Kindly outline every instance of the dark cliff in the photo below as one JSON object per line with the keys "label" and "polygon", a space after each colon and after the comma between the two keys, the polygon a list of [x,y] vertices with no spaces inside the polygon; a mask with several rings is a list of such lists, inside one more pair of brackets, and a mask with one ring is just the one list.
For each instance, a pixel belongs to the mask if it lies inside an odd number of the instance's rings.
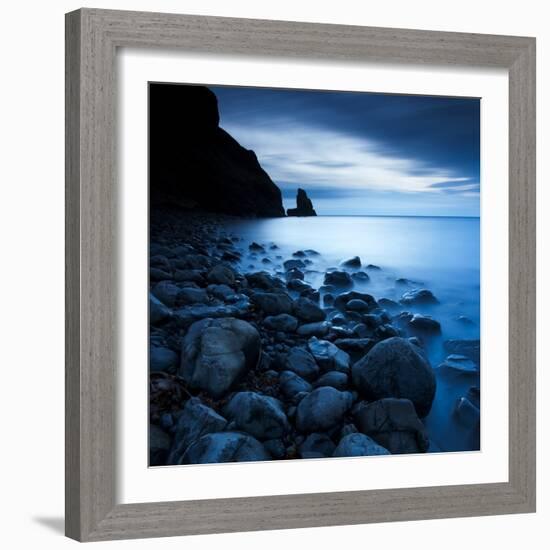
{"label": "dark cliff", "polygon": [[206,87],[168,84],[151,84],[149,90],[149,158],[150,198],[152,206],[163,204],[191,207],[195,206],[208,211],[243,216],[274,217],[285,215],[280,190],[260,165],[254,152],[246,149],[219,126],[219,115],[217,99],[214,93]]}

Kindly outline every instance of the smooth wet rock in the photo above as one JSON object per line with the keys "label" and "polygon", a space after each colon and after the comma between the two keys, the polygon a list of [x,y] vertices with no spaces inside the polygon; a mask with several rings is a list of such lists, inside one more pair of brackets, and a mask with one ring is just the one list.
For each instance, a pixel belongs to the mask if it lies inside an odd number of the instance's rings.
{"label": "smooth wet rock", "polygon": [[[211,284],[206,289],[208,293],[215,298],[222,300],[226,302],[234,301],[237,299],[237,295],[233,289],[227,285],[223,284]],[[194,290],[200,290],[198,289],[191,289]]]}
{"label": "smooth wet rock", "polygon": [[393,300],[386,298],[382,298],[378,300],[378,305],[383,308],[389,311],[390,312],[395,312],[401,309],[401,305]]}
{"label": "smooth wet rock", "polygon": [[237,392],[230,400],[224,409],[224,413],[228,420],[234,424],[236,430],[245,432],[260,440],[273,439],[282,437],[289,431],[290,427],[286,416],[283,410],[281,402],[274,398],[251,391]]}
{"label": "smooth wet rock", "polygon": [[249,273],[244,276],[251,288],[258,289],[266,291],[274,291],[278,289],[284,289],[284,283],[279,278],[275,277],[264,271]]}
{"label": "smooth wet rock", "polygon": [[372,264],[368,264],[365,269],[372,271],[381,271],[381,267],[377,265]]}
{"label": "smooth wet rock", "polygon": [[251,436],[243,433],[235,432],[223,432],[221,433],[214,433],[203,436],[189,447],[182,458],[181,464],[195,464],[240,462],[270,460],[270,456],[263,446],[258,440]]}
{"label": "smooth wet rock", "polygon": [[431,317],[431,316],[419,314],[413,314],[406,312],[399,314],[395,320],[396,324],[410,333],[425,336],[437,335],[441,334],[441,326],[439,322]]}
{"label": "smooth wet rock", "polygon": [[216,412],[211,408],[203,404],[199,398],[194,397],[188,400],[182,412],[179,416],[175,427],[173,444],[168,461],[169,464],[180,464],[184,454],[190,445],[206,434],[211,433],[220,432],[224,430],[227,424],[227,420]]}
{"label": "smooth wet rock", "polygon": [[447,357],[446,360],[437,367],[438,371],[446,374],[455,375],[479,375],[479,368],[474,361],[464,355],[452,354]]}
{"label": "smooth wet rock", "polygon": [[324,285],[332,286],[341,289],[345,289],[353,287],[353,281],[350,274],[346,272],[342,271],[333,271],[325,273],[324,281]]}
{"label": "smooth wet rock", "polygon": [[170,447],[171,443],[170,436],[155,424],[149,424],[149,466],[160,466],[165,465]]}
{"label": "smooth wet rock", "polygon": [[355,355],[359,355],[363,356],[375,345],[376,341],[370,338],[341,338],[334,341],[335,345],[349,354]]}
{"label": "smooth wet rock", "polygon": [[469,358],[479,366],[480,364],[480,339],[457,339],[455,340],[448,340],[444,342],[444,349],[448,354],[463,355]]}
{"label": "smooth wet rock", "polygon": [[275,316],[284,313],[289,314],[293,314],[293,301],[287,293],[282,293],[259,292],[257,291],[252,293],[250,297],[253,303],[269,316]]}
{"label": "smooth wet rock", "polygon": [[322,387],[316,389],[301,400],[297,408],[296,419],[296,426],[299,431],[306,433],[319,432],[323,432],[335,427],[343,421],[345,415],[352,405],[353,398],[350,392],[341,392],[331,387]]}
{"label": "smooth wet rock", "polygon": [[287,284],[287,288],[292,291],[299,292],[301,292],[300,293],[305,291],[312,290],[310,285],[302,280],[298,278],[296,278],[288,280]]}
{"label": "smooth wet rock", "polygon": [[369,310],[375,309],[377,307],[377,303],[372,295],[355,291],[351,291],[338,295],[334,302],[334,307],[342,311],[345,311],[347,306],[350,301],[355,300],[360,300],[365,303],[369,305]]}
{"label": "smooth wet rock", "polygon": [[253,252],[265,252],[265,247],[262,245],[255,242],[252,242],[249,246],[249,250]]}
{"label": "smooth wet rock", "polygon": [[246,321],[233,318],[224,318],[220,319],[206,319],[192,324],[183,340],[181,363],[179,375],[193,388],[205,391],[213,397],[218,398],[226,394],[237,380],[258,363],[261,347],[260,336],[255,328]]}
{"label": "smooth wet rock", "polygon": [[361,313],[365,313],[369,311],[370,310],[370,306],[364,301],[360,299],[352,299],[345,306],[346,310],[353,311]]}
{"label": "smooth wet rock", "polygon": [[331,439],[326,434],[318,433],[311,433],[299,447],[300,456],[305,459],[310,458],[324,458],[332,456],[335,449],[335,445]]}
{"label": "smooth wet rock", "polygon": [[355,269],[361,268],[362,264],[360,258],[357,256],[341,261],[340,264],[342,267],[353,268],[357,268]]}
{"label": "smooth wet rock", "polygon": [[321,322],[310,323],[304,324],[298,327],[297,332],[298,335],[306,337],[322,337],[327,335],[332,326],[330,322],[325,321]]}
{"label": "smooth wet rock", "polygon": [[365,357],[353,365],[352,370],[353,383],[357,390],[368,400],[377,400],[389,397],[410,399],[415,406],[418,415],[422,418],[429,413],[435,395],[436,383],[434,372],[422,350],[403,338],[397,337],[392,337],[376,344]]}
{"label": "smooth wet rock", "polygon": [[150,293],[149,296],[149,315],[151,324],[156,325],[160,325],[170,320],[173,315],[171,310],[163,304],[160,300]]}
{"label": "smooth wet rock", "polygon": [[303,281],[304,277],[304,273],[300,270],[296,268],[294,268],[285,272],[285,278],[287,282],[287,283],[293,280],[299,280]]}
{"label": "smooth wet rock", "polygon": [[320,340],[316,337],[312,337],[308,342],[308,347],[309,351],[323,372],[336,371],[347,373],[349,372],[350,364],[350,358],[348,354],[329,341],[324,340]]}
{"label": "smooth wet rock", "polygon": [[169,348],[158,346],[150,346],[149,363],[149,368],[151,372],[174,372],[178,367],[179,359],[178,354]]}
{"label": "smooth wet rock", "polygon": [[218,264],[211,269],[208,273],[207,278],[209,283],[216,284],[222,284],[230,286],[235,284],[235,272],[229,267],[222,264]]}
{"label": "smooth wet rock", "polygon": [[208,301],[208,295],[206,289],[198,288],[187,287],[180,289],[177,295],[177,301],[178,305],[202,304]]}
{"label": "smooth wet rock", "polygon": [[345,457],[366,456],[389,455],[390,453],[388,450],[378,444],[371,438],[361,433],[353,433],[343,437],[336,448],[333,454],[333,457]]}
{"label": "smooth wet rock", "polygon": [[288,353],[285,360],[285,365],[286,369],[295,373],[305,379],[310,381],[315,379],[319,374],[319,367],[317,364],[313,355],[303,348],[299,347],[293,347]]}
{"label": "smooth wet rock", "polygon": [[274,331],[291,332],[295,332],[298,326],[298,320],[294,316],[284,313],[274,316],[269,316],[264,319],[263,324],[266,329]]}
{"label": "smooth wet rock", "polygon": [[317,322],[324,321],[326,317],[325,311],[320,308],[317,304],[310,300],[306,298],[298,298],[294,303],[294,315],[303,321],[308,322]]}
{"label": "smooth wet rock", "polygon": [[181,291],[180,287],[179,287],[170,281],[161,281],[154,285],[151,291],[154,296],[159,299],[162,303],[168,307],[172,308],[176,306],[178,301],[178,295]]}
{"label": "smooth wet rock", "polygon": [[292,371],[287,370],[282,372],[279,377],[279,384],[281,391],[285,397],[293,403],[297,403],[297,396],[308,393],[312,391],[312,385]]}
{"label": "smooth wet rock", "polygon": [[352,280],[358,283],[368,283],[370,280],[370,276],[366,273],[362,271],[358,271],[351,274]]}
{"label": "smooth wet rock", "polygon": [[174,311],[174,318],[181,327],[186,327],[197,321],[208,318],[214,318],[237,317],[244,316],[248,314],[250,310],[250,302],[246,296],[240,295],[236,301],[230,304],[220,304],[214,305],[196,304],[185,306]]}
{"label": "smooth wet rock", "polygon": [[302,269],[306,267],[306,264],[300,259],[290,259],[283,262],[283,266],[286,272],[292,269]]}
{"label": "smooth wet rock", "polygon": [[348,375],[342,372],[334,371],[329,371],[320,377],[313,385],[316,388],[325,386],[329,386],[341,391],[347,390],[349,381],[348,379]]}
{"label": "smooth wet rock", "polygon": [[418,417],[413,403],[407,399],[386,398],[361,406],[355,417],[355,424],[361,432],[370,437],[393,454],[420,453],[427,452],[429,445],[429,439],[425,427]]}
{"label": "smooth wet rock", "polygon": [[430,290],[424,289],[414,289],[404,293],[401,298],[401,303],[405,305],[434,305],[440,303]]}

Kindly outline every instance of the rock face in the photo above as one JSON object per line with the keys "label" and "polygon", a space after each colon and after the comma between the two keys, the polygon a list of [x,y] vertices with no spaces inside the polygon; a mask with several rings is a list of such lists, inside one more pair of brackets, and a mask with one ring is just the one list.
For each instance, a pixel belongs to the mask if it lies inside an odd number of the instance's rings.
{"label": "rock face", "polygon": [[389,397],[409,399],[414,405],[419,417],[424,417],[429,413],[435,395],[436,383],[434,372],[421,349],[401,337],[393,337],[377,343],[365,357],[353,365],[352,370],[353,384],[365,398],[372,401]]}
{"label": "rock face", "polygon": [[212,319],[208,318],[192,324],[183,341],[181,364],[179,374],[191,387],[205,391],[212,396],[218,398],[227,393],[235,381],[256,364],[259,358],[261,344],[259,335],[256,329],[245,321],[233,318]]}
{"label": "rock face", "polygon": [[163,84],[151,84],[150,89],[150,161],[151,205],[168,204],[191,208],[197,206],[208,211],[228,214],[267,217],[285,216],[280,190],[260,165],[254,152],[243,148],[238,142],[219,126],[219,116],[217,98],[211,90],[202,86]]}
{"label": "rock face", "polygon": [[308,197],[304,189],[298,188],[296,199],[297,207],[295,208],[287,210],[287,216],[315,216],[317,215],[313,207],[312,201]]}

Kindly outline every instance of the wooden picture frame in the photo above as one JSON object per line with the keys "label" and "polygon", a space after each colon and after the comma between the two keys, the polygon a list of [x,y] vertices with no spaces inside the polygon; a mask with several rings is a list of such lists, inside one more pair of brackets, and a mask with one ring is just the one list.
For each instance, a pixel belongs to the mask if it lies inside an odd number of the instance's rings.
{"label": "wooden picture frame", "polygon": [[[86,541],[354,524],[375,522],[535,512],[535,38],[210,17],[154,13],[83,9],[66,15],[66,535],[74,539]],[[211,53],[229,53],[270,57],[391,62],[507,68],[509,74],[509,482],[483,484],[133,504],[116,504],[114,496],[116,321],[115,271],[116,267],[115,58],[118,47],[168,48]]]}

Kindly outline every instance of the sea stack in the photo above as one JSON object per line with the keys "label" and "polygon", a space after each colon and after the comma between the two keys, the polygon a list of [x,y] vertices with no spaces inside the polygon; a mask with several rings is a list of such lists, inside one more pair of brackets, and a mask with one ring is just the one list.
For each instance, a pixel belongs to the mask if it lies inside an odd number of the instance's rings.
{"label": "sea stack", "polygon": [[287,209],[287,216],[317,216],[316,211],[314,210],[312,202],[303,189],[299,188],[297,192],[296,200],[297,208]]}

